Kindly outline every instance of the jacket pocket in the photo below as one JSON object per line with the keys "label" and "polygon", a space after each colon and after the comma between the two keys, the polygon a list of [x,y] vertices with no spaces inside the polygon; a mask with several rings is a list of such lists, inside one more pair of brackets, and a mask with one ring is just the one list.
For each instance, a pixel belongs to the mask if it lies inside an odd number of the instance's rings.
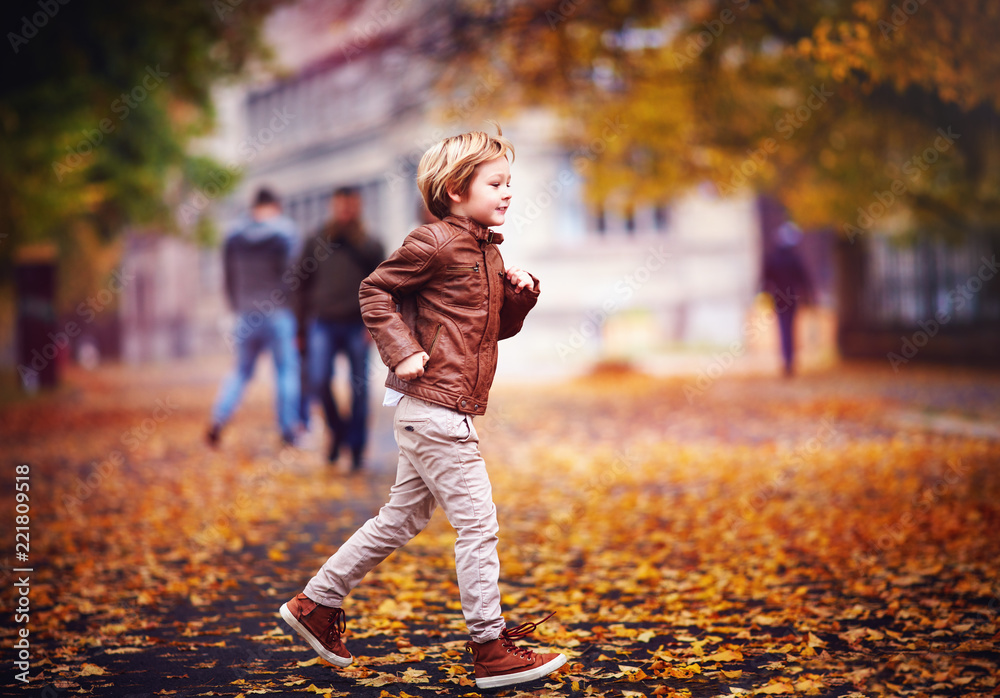
{"label": "jacket pocket", "polygon": [[478,262],[474,265],[452,265],[447,267],[446,271],[449,273],[461,273],[465,272],[472,273],[478,273],[480,270],[480,266]]}
{"label": "jacket pocket", "polygon": [[[437,343],[441,333],[443,325],[439,323],[436,329],[431,342],[427,351],[428,357],[432,356],[434,348]],[[429,357],[428,361],[431,359]]]}
{"label": "jacket pocket", "polygon": [[441,301],[447,305],[465,307],[478,307],[485,297],[483,268],[481,262],[477,261],[473,264],[453,264],[445,267],[440,281]]}

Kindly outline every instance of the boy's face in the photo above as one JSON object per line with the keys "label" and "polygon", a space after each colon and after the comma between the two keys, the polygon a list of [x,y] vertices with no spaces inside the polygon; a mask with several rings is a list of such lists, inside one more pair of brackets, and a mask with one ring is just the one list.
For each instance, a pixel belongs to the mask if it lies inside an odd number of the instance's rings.
{"label": "boy's face", "polygon": [[499,226],[504,223],[506,211],[511,198],[510,181],[510,165],[505,156],[481,163],[477,166],[466,193],[460,196],[449,191],[451,201],[450,212],[454,215],[468,217],[484,226]]}

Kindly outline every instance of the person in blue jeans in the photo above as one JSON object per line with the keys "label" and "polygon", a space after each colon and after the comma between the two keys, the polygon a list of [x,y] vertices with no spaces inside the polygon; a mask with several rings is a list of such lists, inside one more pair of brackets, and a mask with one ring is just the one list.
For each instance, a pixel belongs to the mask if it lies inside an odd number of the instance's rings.
{"label": "person in blue jeans", "polygon": [[270,189],[262,188],[257,192],[249,215],[240,221],[226,237],[223,250],[225,290],[228,302],[238,317],[233,331],[225,337],[226,343],[237,355],[237,368],[222,382],[212,413],[212,422],[207,435],[210,445],[217,446],[222,431],[239,405],[246,385],[251,380],[257,359],[263,350],[271,351],[275,366],[277,419],[283,445],[293,445],[299,420],[299,355],[295,345],[297,320],[292,310],[291,293],[285,280],[299,238],[293,220],[283,215],[279,199]]}
{"label": "person in blue jeans", "polygon": [[[297,268],[304,277],[299,294],[299,321],[310,323],[307,337],[310,393],[321,402],[330,437],[328,460],[332,463],[339,459],[342,446],[346,444],[350,448],[353,470],[361,469],[367,440],[368,404],[368,358],[370,337],[361,317],[359,294],[360,283],[385,259],[383,246],[365,230],[361,220],[361,193],[356,187],[343,187],[335,191],[331,199],[332,218],[305,243]],[[350,367],[351,406],[347,417],[342,416],[331,388],[337,354],[346,354]]]}

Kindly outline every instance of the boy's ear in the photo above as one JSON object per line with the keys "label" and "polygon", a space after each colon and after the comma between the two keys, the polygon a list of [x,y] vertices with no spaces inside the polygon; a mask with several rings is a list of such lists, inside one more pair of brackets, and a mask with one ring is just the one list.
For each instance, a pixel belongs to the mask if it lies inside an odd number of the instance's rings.
{"label": "boy's ear", "polygon": [[461,203],[465,197],[463,195],[459,194],[452,190],[448,188],[447,194],[451,201],[455,203]]}

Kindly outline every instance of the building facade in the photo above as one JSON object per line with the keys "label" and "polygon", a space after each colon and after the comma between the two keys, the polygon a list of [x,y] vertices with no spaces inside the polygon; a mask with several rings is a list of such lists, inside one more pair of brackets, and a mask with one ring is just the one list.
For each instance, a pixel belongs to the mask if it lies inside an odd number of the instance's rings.
{"label": "building facade", "polygon": [[[542,295],[522,336],[505,343],[520,354],[518,364],[546,375],[577,371],[603,359],[640,360],[651,353],[680,346],[716,347],[738,342],[759,283],[760,218],[755,197],[719,199],[711,187],[696,188],[672,202],[651,202],[627,212],[585,198],[579,167],[580,150],[570,151],[562,137],[562,122],[550,112],[532,108],[503,119],[503,132],[516,146],[516,159],[512,168],[513,199],[504,228],[504,261],[532,271],[542,282]],[[244,173],[243,183],[222,212],[234,215],[259,186],[267,185],[282,193],[286,211],[308,235],[327,219],[329,198],[337,187],[350,185],[362,188],[366,223],[390,251],[418,224],[423,209],[415,183],[416,165],[425,149],[445,136],[486,127],[481,106],[497,87],[495,78],[485,74],[463,94],[441,95],[434,88],[432,71],[401,49],[388,28],[364,45],[332,46],[326,55],[308,61],[280,79],[261,83],[234,97],[241,126],[231,130],[239,144],[236,161]],[[609,124],[604,138],[616,138],[615,124]]]}

